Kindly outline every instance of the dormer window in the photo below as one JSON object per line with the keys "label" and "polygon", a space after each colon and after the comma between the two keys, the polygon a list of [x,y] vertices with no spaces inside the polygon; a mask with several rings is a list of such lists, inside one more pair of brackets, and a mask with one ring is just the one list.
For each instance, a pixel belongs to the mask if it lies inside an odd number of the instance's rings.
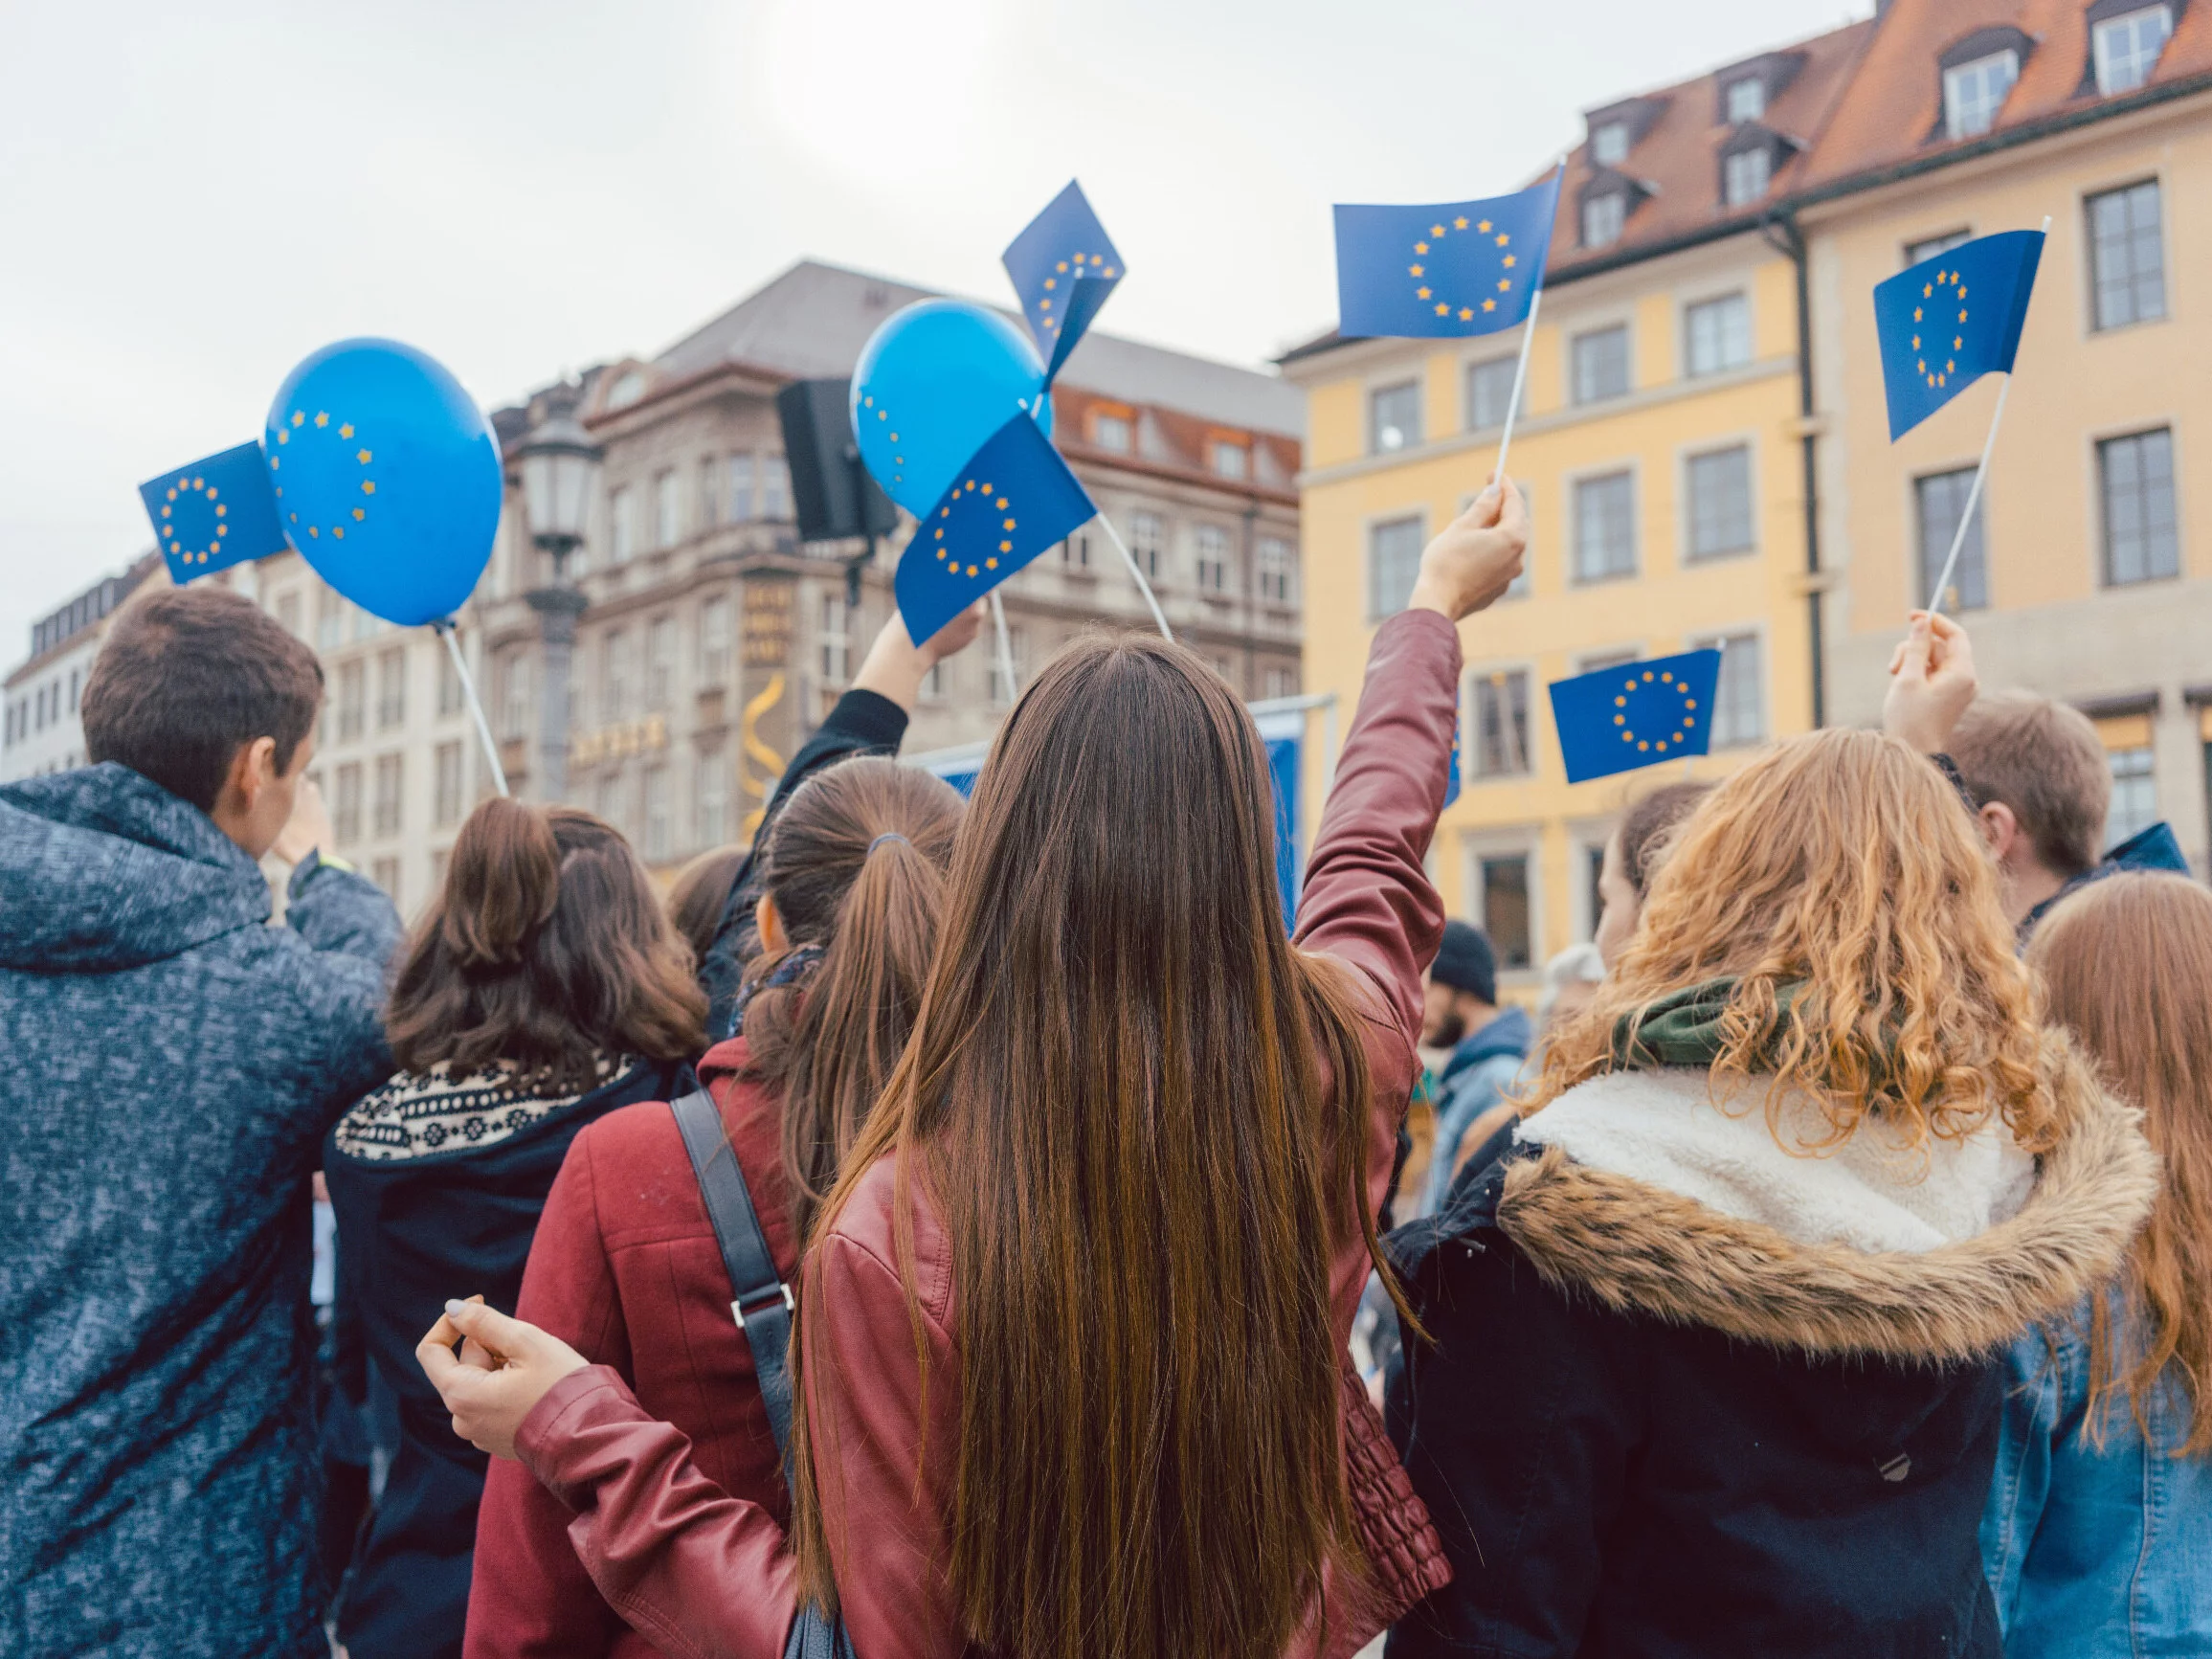
{"label": "dormer window", "polygon": [[1724,103],[1727,122],[1732,125],[1763,118],[1766,105],[1766,89],[1763,81],[1755,76],[1747,76],[1728,83],[1724,90]]}
{"label": "dormer window", "polygon": [[1592,132],[1591,152],[1593,161],[1601,166],[1616,166],[1625,160],[1630,146],[1628,125],[1623,122],[1611,122],[1596,127]]}
{"label": "dormer window", "polygon": [[2008,48],[1943,70],[1943,81],[1946,131],[1953,141],[1973,137],[1989,131],[2019,75],[2020,56],[2016,49]]}
{"label": "dormer window", "polygon": [[1581,243],[1585,248],[1596,249],[1612,245],[1620,239],[1624,226],[1628,200],[1625,191],[1613,191],[1586,197],[1581,206]]}
{"label": "dormer window", "polygon": [[606,401],[606,408],[611,411],[622,409],[640,400],[646,389],[646,376],[638,370],[630,370],[622,374],[610,390]]}
{"label": "dormer window", "polygon": [[2135,89],[2149,80],[2172,31],[2172,7],[2167,4],[2155,4],[2118,11],[2117,15],[2096,16],[2107,8],[2092,8],[2090,15],[2095,78],[2098,91],[2107,97]]}
{"label": "dormer window", "polygon": [[1760,146],[1726,155],[1723,159],[1723,195],[1726,206],[1740,206],[1757,201],[1765,195],[1771,179],[1772,154],[1768,146]]}

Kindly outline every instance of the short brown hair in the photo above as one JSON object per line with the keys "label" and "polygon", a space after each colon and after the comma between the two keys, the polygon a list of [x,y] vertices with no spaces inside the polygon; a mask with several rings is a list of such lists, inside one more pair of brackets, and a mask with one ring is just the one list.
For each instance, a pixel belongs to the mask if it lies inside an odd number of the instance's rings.
{"label": "short brown hair", "polygon": [[320,662],[308,648],[244,595],[214,585],[152,591],[123,609],[93,665],[80,704],[87,758],[123,764],[198,808],[211,813],[239,749],[264,736],[274,739],[277,770],[286,771],[319,713],[324,683]]}
{"label": "short brown hair", "polygon": [[689,953],[664,912],[642,865],[620,834],[590,813],[494,797],[480,804],[460,828],[450,856],[445,885],[409,941],[386,1012],[387,1036],[396,1063],[416,1074],[443,1062],[461,1073],[507,1060],[541,1089],[581,1091],[592,1086],[602,1053],[688,1062],[704,1051],[706,1000],[692,976]]}
{"label": "short brown hair", "polygon": [[2109,759],[2094,726],[2078,709],[2022,690],[1978,697],[1960,719],[1951,738],[1949,752],[1977,806],[2000,803],[2010,809],[2044,866],[2063,879],[2078,875],[2097,863],[2111,788]]}
{"label": "short brown hair", "polygon": [[1640,900],[1647,893],[1659,863],[1672,834],[1714,786],[1710,781],[1684,780],[1661,785],[1636,801],[1625,814],[1619,828],[1621,870]]}

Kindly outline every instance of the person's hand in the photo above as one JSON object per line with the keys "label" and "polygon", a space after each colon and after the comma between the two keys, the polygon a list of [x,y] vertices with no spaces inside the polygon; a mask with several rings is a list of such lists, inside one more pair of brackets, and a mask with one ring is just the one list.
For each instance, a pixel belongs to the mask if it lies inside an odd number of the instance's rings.
{"label": "person's hand", "polygon": [[1976,698],[1977,682],[1969,637],[1961,625],[1941,614],[1914,611],[1907,638],[1894,650],[1889,667],[1890,681],[1884,706],[1884,730],[1924,753],[1943,751],[1959,718]]}
{"label": "person's hand", "polygon": [[[564,1342],[537,1327],[492,1311],[477,1296],[466,1302],[449,1301],[443,1315],[416,1347],[416,1358],[448,1409],[456,1434],[488,1454],[514,1459],[517,1431],[527,1415],[560,1379],[589,1364],[585,1357]],[[458,1358],[453,1345],[461,1343]]]}
{"label": "person's hand", "polygon": [[972,643],[984,618],[984,602],[980,600],[954,617],[929,639],[917,646],[910,639],[903,617],[895,611],[879,633],[852,684],[854,688],[873,691],[910,712],[918,699],[923,679],[936,662]]}
{"label": "person's hand", "polygon": [[[987,615],[987,600],[978,600],[958,614],[933,636],[918,647],[926,662],[930,665],[966,648],[977,639]],[[904,619],[894,616],[894,624],[905,632]]]}
{"label": "person's hand", "polygon": [[333,838],[331,822],[317,783],[310,776],[302,778],[296,787],[293,808],[284,827],[271,845],[270,851],[285,863],[298,864],[313,850],[331,844]]}
{"label": "person's hand", "polygon": [[1510,480],[1485,489],[1462,515],[1444,527],[1425,548],[1407,608],[1438,611],[1455,622],[1496,602],[1521,572],[1529,535],[1529,523],[1525,500]]}

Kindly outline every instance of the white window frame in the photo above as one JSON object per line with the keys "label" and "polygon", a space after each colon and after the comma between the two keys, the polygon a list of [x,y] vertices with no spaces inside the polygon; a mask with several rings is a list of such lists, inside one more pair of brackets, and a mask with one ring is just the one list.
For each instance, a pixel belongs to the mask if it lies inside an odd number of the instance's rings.
{"label": "white window frame", "polygon": [[[2019,78],[2020,64],[2018,49],[2009,47],[1942,71],[1944,111],[1947,136],[1954,141],[1979,136],[1993,128]],[[1987,104],[1986,118],[1973,125],[1962,89],[1976,83],[1977,93],[1987,84],[1995,65],[2007,64],[2002,87]],[[1980,113],[1980,105],[1976,105],[1975,116]]]}
{"label": "white window frame", "polygon": [[[1679,568],[1701,569],[1756,556],[1761,549],[1760,445],[1754,433],[1742,432],[1703,437],[1676,450],[1678,519],[1676,538]],[[1750,540],[1744,548],[1701,554],[1694,549],[1695,504],[1691,482],[1693,463],[1698,460],[1740,449],[1747,453],[1747,504]]]}
{"label": "white window frame", "polygon": [[1580,204],[1578,222],[1581,244],[1586,249],[1597,250],[1616,245],[1624,234],[1629,204],[1626,191],[1615,190],[1599,192],[1584,198]]}
{"label": "white window frame", "polygon": [[[1685,650],[1702,650],[1720,646],[1723,640],[1731,640],[1749,636],[1756,639],[1759,658],[1756,690],[1758,732],[1751,738],[1729,742],[1727,750],[1750,750],[1774,739],[1776,730],[1773,702],[1773,663],[1769,628],[1763,620],[1748,620],[1703,631],[1685,642]],[[1716,681],[1714,719],[1716,726],[1708,752],[1723,752],[1717,730],[1719,711],[1719,688]],[[1727,670],[1724,651],[1723,673]]]}
{"label": "white window frame", "polygon": [[[1529,660],[1492,661],[1463,671],[1460,695],[1460,715],[1464,740],[1462,750],[1462,785],[1530,782],[1538,776],[1536,750],[1541,720],[1540,703],[1543,686],[1534,663]],[[1477,687],[1515,674],[1526,675],[1528,686],[1525,746],[1521,757],[1524,766],[1518,771],[1489,772],[1482,768],[1482,739]]]}
{"label": "white window frame", "polygon": [[[1563,556],[1568,586],[1573,589],[1598,588],[1640,578],[1644,573],[1644,549],[1642,537],[1643,502],[1640,462],[1633,460],[1581,468],[1563,478],[1563,517],[1567,533]],[[1578,486],[1625,473],[1630,482],[1631,563],[1626,571],[1586,576],[1581,572],[1577,556],[1579,530]]]}
{"label": "white window frame", "polygon": [[[1362,610],[1371,627],[1400,612],[1376,610],[1377,587],[1374,537],[1380,527],[1411,521],[1418,526],[1419,546],[1424,549],[1433,533],[1426,506],[1415,506],[1372,514],[1361,523]],[[1418,554],[1416,579],[1418,583]]]}
{"label": "white window frame", "polygon": [[[1763,79],[1756,75],[1744,75],[1727,82],[1723,89],[1724,112],[1727,123],[1732,125],[1762,119],[1766,109],[1766,88]],[[1748,108],[1738,108],[1739,94],[1750,93]]]}
{"label": "white window frame", "polygon": [[[1685,299],[1681,308],[1680,344],[1682,379],[1707,378],[1747,368],[1756,361],[1755,323],[1750,294],[1746,288],[1737,287],[1710,293],[1699,293]],[[1729,358],[1725,350],[1732,343],[1725,320],[1719,326],[1716,342],[1720,354],[1710,366],[1699,367],[1696,354],[1697,322],[1701,315],[1721,316],[1720,309],[1732,303],[1739,308],[1736,314],[1741,318],[1740,357]]]}
{"label": "white window frame", "polygon": [[1598,166],[1613,167],[1625,160],[1631,147],[1627,122],[1616,120],[1604,123],[1592,129],[1590,143],[1591,160]]}
{"label": "white window frame", "polygon": [[1537,984],[1551,953],[1546,937],[1544,889],[1544,834],[1540,825],[1468,830],[1462,835],[1460,847],[1463,880],[1463,913],[1476,926],[1489,933],[1487,895],[1483,873],[1483,860],[1517,856],[1527,861],[1530,964],[1526,969],[1508,969],[1501,960],[1497,972],[1500,984]]}
{"label": "white window frame", "polygon": [[[2173,13],[2170,4],[2150,4],[2096,22],[2091,29],[2091,44],[2096,82],[2101,95],[2109,97],[2131,91],[2148,83],[2173,34]],[[2111,43],[2126,30],[2132,38],[2136,26],[2156,13],[2162,21],[2162,30],[2137,78],[2115,84],[2111,72],[2113,50]]]}
{"label": "white window frame", "polygon": [[[1727,206],[1743,206],[1764,199],[1772,183],[1773,154],[1766,145],[1754,145],[1728,153],[1723,159],[1723,201]],[[1755,162],[1756,181],[1740,175],[1750,171]]]}

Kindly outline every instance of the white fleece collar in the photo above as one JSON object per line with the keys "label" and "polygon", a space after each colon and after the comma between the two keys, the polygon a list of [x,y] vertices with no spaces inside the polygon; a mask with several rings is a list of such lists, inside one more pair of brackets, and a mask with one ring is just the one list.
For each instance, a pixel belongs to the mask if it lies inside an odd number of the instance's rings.
{"label": "white fleece collar", "polygon": [[1750,1079],[1724,1106],[1715,1102],[1709,1074],[1701,1069],[1669,1067],[1611,1073],[1578,1085],[1517,1126],[1515,1141],[1561,1150],[1577,1164],[1644,1182],[1687,1198],[1727,1217],[1767,1224],[1801,1244],[1838,1244],[1866,1252],[1923,1252],[1976,1237],[2017,1213],[2034,1186],[2035,1164],[1997,1120],[1961,1141],[1932,1139],[1923,1150],[1905,1151],[1878,1125],[1867,1125],[1841,1147],[1807,1152],[1827,1131],[1816,1102],[1795,1092],[1784,1099],[1776,1132],[1769,1131],[1763,1084]]}

